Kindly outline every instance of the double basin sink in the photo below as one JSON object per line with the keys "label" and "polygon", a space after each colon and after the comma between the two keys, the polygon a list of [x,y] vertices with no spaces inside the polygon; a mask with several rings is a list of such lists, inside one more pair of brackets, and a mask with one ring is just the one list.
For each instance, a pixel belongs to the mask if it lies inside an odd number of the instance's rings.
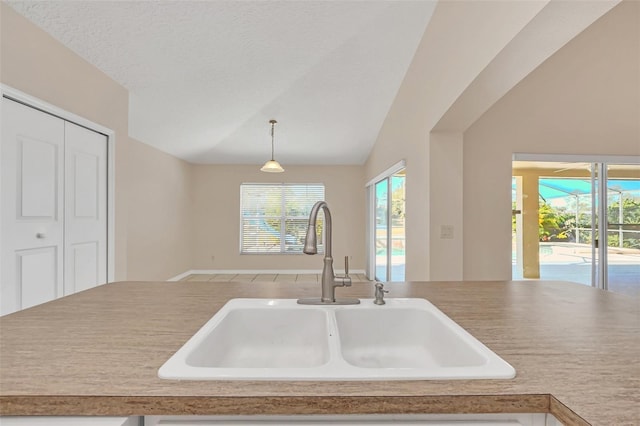
{"label": "double basin sink", "polygon": [[390,298],[381,306],[375,305],[372,299],[362,299],[361,304],[345,306],[324,305],[314,306],[296,304],[296,299],[232,299],[218,312],[158,370],[158,377],[165,379],[194,380],[437,380],[464,379],[509,379],[515,377],[514,368],[425,299]]}

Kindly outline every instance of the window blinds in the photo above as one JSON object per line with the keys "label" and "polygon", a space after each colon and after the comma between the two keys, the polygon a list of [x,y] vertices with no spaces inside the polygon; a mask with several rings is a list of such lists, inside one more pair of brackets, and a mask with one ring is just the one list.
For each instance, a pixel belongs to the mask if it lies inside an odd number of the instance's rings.
{"label": "window blinds", "polygon": [[[302,253],[308,222],[308,216],[313,205],[318,201],[324,200],[324,184],[241,184],[241,200],[240,204],[241,226],[240,252],[246,254],[269,253]],[[317,225],[319,252],[323,252],[322,233],[324,218],[322,212],[318,218]]]}

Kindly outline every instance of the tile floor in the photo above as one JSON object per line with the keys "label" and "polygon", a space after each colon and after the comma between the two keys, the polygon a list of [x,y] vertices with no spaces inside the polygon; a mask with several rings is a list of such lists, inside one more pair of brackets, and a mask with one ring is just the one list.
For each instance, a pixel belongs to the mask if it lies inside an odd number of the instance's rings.
{"label": "tile floor", "polygon": [[[321,278],[321,274],[192,274],[180,280],[183,281],[197,281],[220,282],[288,282],[294,283],[297,282],[319,282]],[[352,282],[370,282],[364,274],[350,274]]]}

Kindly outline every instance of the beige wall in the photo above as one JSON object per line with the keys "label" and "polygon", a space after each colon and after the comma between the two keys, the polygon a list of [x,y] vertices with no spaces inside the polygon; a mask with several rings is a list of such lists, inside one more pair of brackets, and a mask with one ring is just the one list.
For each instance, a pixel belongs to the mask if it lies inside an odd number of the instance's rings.
{"label": "beige wall", "polygon": [[[463,134],[450,132],[440,133],[433,131],[430,135],[430,158],[439,161],[431,161],[429,186],[430,198],[430,215],[429,230],[431,237],[429,243],[430,270],[429,275],[429,280],[461,280],[463,276],[462,266],[463,230],[461,225],[463,218],[463,195],[461,190],[463,177]],[[452,233],[451,237],[441,235],[444,227],[451,229]]]}
{"label": "beige wall", "polygon": [[193,183],[192,176],[192,165],[131,138],[128,154],[128,161],[131,166],[128,190],[129,223],[127,245],[128,261],[127,280],[165,280],[180,274],[192,268]]}
{"label": "beige wall", "polygon": [[0,41],[0,82],[11,87],[113,130],[116,142],[115,157],[115,279],[165,279],[187,270],[191,260],[187,242],[189,206],[186,202],[191,193],[181,191],[187,189],[190,176],[188,165],[153,148],[128,139],[128,91],[3,3],[0,3],[1,24]]}
{"label": "beige wall", "polygon": [[[439,3],[379,134],[375,145],[365,165],[365,176],[367,181],[402,159],[406,159],[406,253],[407,259],[406,274],[407,280],[425,280],[431,278],[432,268],[461,270],[461,257],[445,256],[448,264],[442,264],[438,258],[430,258],[439,252],[430,250],[431,228],[438,230],[439,225],[432,225],[431,211],[435,202],[451,208],[439,216],[446,218],[458,215],[461,207],[447,201],[447,185],[439,186],[442,182],[437,174],[438,166],[448,162],[448,157],[461,147],[440,146],[434,153],[439,156],[431,161],[432,153],[429,133],[441,117],[473,80],[523,27],[545,6],[546,1],[532,2],[483,2],[459,1]],[[459,226],[454,230],[455,240],[441,240],[446,247],[461,247],[462,230]],[[440,191],[431,201],[432,189]],[[454,165],[461,162],[459,158],[453,160]],[[453,176],[448,182],[462,178]],[[441,224],[451,224],[448,219]],[[440,277],[440,271],[434,275]]]}
{"label": "beige wall", "polygon": [[325,187],[325,197],[332,213],[333,225],[333,248],[334,266],[336,270],[343,269],[343,256],[352,256],[351,268],[362,270],[365,266],[365,196],[363,166],[284,166],[287,172],[280,174],[269,174],[259,171],[259,165],[194,165],[194,269],[259,270],[322,270],[322,256],[269,254],[265,255],[239,255],[240,217],[240,183],[323,183]]}
{"label": "beige wall", "polygon": [[513,152],[558,154],[640,155],[640,3],[633,1],[623,2],[556,53],[498,102],[464,133],[464,279],[509,279],[511,275],[511,161]]}

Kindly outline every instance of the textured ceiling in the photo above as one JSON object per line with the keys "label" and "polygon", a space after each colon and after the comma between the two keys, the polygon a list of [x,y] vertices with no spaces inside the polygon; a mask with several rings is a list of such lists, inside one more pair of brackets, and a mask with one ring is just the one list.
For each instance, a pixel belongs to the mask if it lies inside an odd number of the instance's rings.
{"label": "textured ceiling", "polygon": [[191,162],[260,164],[270,157],[269,118],[278,119],[275,135],[275,157],[285,165],[300,164],[362,164],[367,158],[435,7],[435,1],[378,0],[374,1],[184,1],[7,1],[12,7],[128,89],[130,93],[129,133],[134,138]]}

